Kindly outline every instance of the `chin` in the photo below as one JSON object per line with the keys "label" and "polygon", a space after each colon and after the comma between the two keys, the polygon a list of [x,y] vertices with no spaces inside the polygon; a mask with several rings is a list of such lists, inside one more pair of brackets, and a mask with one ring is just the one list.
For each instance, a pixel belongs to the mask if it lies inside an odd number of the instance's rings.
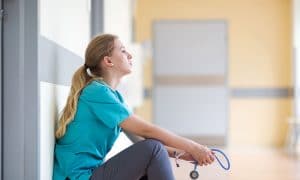
{"label": "chin", "polygon": [[129,68],[127,72],[128,72],[129,75],[132,71],[132,68]]}
{"label": "chin", "polygon": [[127,74],[131,74],[132,71],[130,69],[127,73]]}
{"label": "chin", "polygon": [[127,70],[129,71],[125,71],[124,74],[125,75],[131,74],[132,70]]}

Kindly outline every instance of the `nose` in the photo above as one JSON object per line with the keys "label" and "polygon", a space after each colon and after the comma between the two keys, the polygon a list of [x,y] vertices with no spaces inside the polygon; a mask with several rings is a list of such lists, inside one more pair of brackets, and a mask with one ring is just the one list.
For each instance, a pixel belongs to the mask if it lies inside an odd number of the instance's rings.
{"label": "nose", "polygon": [[132,56],[129,52],[128,55],[128,59],[132,59]]}

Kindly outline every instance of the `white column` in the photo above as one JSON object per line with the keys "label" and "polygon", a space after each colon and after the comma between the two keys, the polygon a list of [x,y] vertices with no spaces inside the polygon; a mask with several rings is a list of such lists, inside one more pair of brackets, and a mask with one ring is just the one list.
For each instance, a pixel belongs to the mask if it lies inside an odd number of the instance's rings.
{"label": "white column", "polygon": [[294,117],[290,118],[289,125],[289,129],[287,137],[287,144],[291,152],[299,152],[300,150],[299,136],[300,134],[300,80],[300,0],[293,0],[292,7],[292,17],[293,21],[292,25],[293,29],[293,37],[292,35],[293,43],[293,67],[294,95],[294,101],[293,116]]}
{"label": "white column", "polygon": [[122,92],[130,107],[134,108],[135,107],[141,105],[143,98],[143,88],[142,65],[144,57],[142,50],[142,47],[138,44],[132,42],[132,38],[133,36],[132,32],[134,5],[134,0],[104,0],[104,33],[109,33],[117,35],[120,39],[128,51],[132,54],[133,58],[133,70],[132,74],[128,75],[121,83],[118,89]]}
{"label": "white column", "polygon": [[300,83],[300,55],[300,30],[300,0],[293,0],[293,53],[294,73],[294,88],[295,94],[294,99],[295,97],[294,110],[294,116],[296,117],[300,117],[300,105],[299,107],[300,99],[299,93]]}
{"label": "white column", "polygon": [[104,0],[104,32],[118,35],[118,36],[122,41],[125,45],[130,43],[132,39],[132,26],[133,14],[131,0]]}

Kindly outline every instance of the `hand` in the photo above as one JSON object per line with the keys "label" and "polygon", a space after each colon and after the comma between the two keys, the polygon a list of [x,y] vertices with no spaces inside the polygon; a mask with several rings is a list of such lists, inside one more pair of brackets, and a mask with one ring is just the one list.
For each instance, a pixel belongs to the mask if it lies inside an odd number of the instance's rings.
{"label": "hand", "polygon": [[187,152],[186,152],[181,156],[178,158],[186,161],[194,162],[195,160],[191,154]]}
{"label": "hand", "polygon": [[214,158],[214,153],[207,147],[199,144],[195,144],[194,148],[193,148],[192,152],[190,152],[193,158],[197,161],[200,166],[206,165],[205,166],[214,162],[215,156]]}

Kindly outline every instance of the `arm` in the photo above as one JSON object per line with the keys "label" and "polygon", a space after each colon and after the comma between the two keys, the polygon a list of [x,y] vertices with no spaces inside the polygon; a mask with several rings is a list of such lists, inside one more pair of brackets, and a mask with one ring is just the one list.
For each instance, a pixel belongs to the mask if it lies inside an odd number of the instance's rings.
{"label": "arm", "polygon": [[[127,135],[129,139],[135,143],[139,141],[146,139],[140,136],[138,136],[134,134],[130,133],[124,129],[123,128],[123,132]],[[175,151],[177,155],[178,154],[184,152],[183,150],[177,149],[172,147],[166,146],[165,147],[168,153],[169,157],[174,158],[175,158],[174,153]],[[188,153],[185,153],[179,158],[187,161],[195,161],[192,156]]]}
{"label": "arm", "polygon": [[[199,164],[200,165],[204,164],[206,165],[212,163],[214,159],[212,152],[206,147],[193,141],[183,137],[177,135],[167,130],[146,122],[136,115],[132,115],[127,119],[120,124],[121,127],[125,130],[129,132],[145,138],[151,138],[156,139],[162,142],[164,145],[178,149],[180,149],[192,155],[193,159],[197,160]],[[167,148],[168,152],[173,150]]]}
{"label": "arm", "polygon": [[[135,143],[139,141],[146,139],[140,136],[138,136],[134,134],[130,133],[123,129],[123,132],[127,135],[129,139]],[[177,149],[172,147],[166,146],[165,147],[168,153],[169,157],[174,158],[175,158],[174,153],[175,151],[177,155],[178,154],[184,152],[183,150]],[[180,155],[180,159],[182,159],[188,161],[195,161],[195,160],[189,153],[185,152],[181,157]]]}
{"label": "arm", "polygon": [[[130,133],[127,131],[123,129],[123,131],[132,142],[133,140],[133,143],[135,143],[139,141],[146,139],[140,136],[135,135],[135,134]],[[177,155],[178,154],[184,152],[183,150],[177,149],[172,147],[166,146],[165,147],[166,151],[167,150],[169,157],[174,158],[175,158],[174,153],[175,151]],[[187,161],[195,161],[192,156],[188,153],[185,153],[179,158]]]}

